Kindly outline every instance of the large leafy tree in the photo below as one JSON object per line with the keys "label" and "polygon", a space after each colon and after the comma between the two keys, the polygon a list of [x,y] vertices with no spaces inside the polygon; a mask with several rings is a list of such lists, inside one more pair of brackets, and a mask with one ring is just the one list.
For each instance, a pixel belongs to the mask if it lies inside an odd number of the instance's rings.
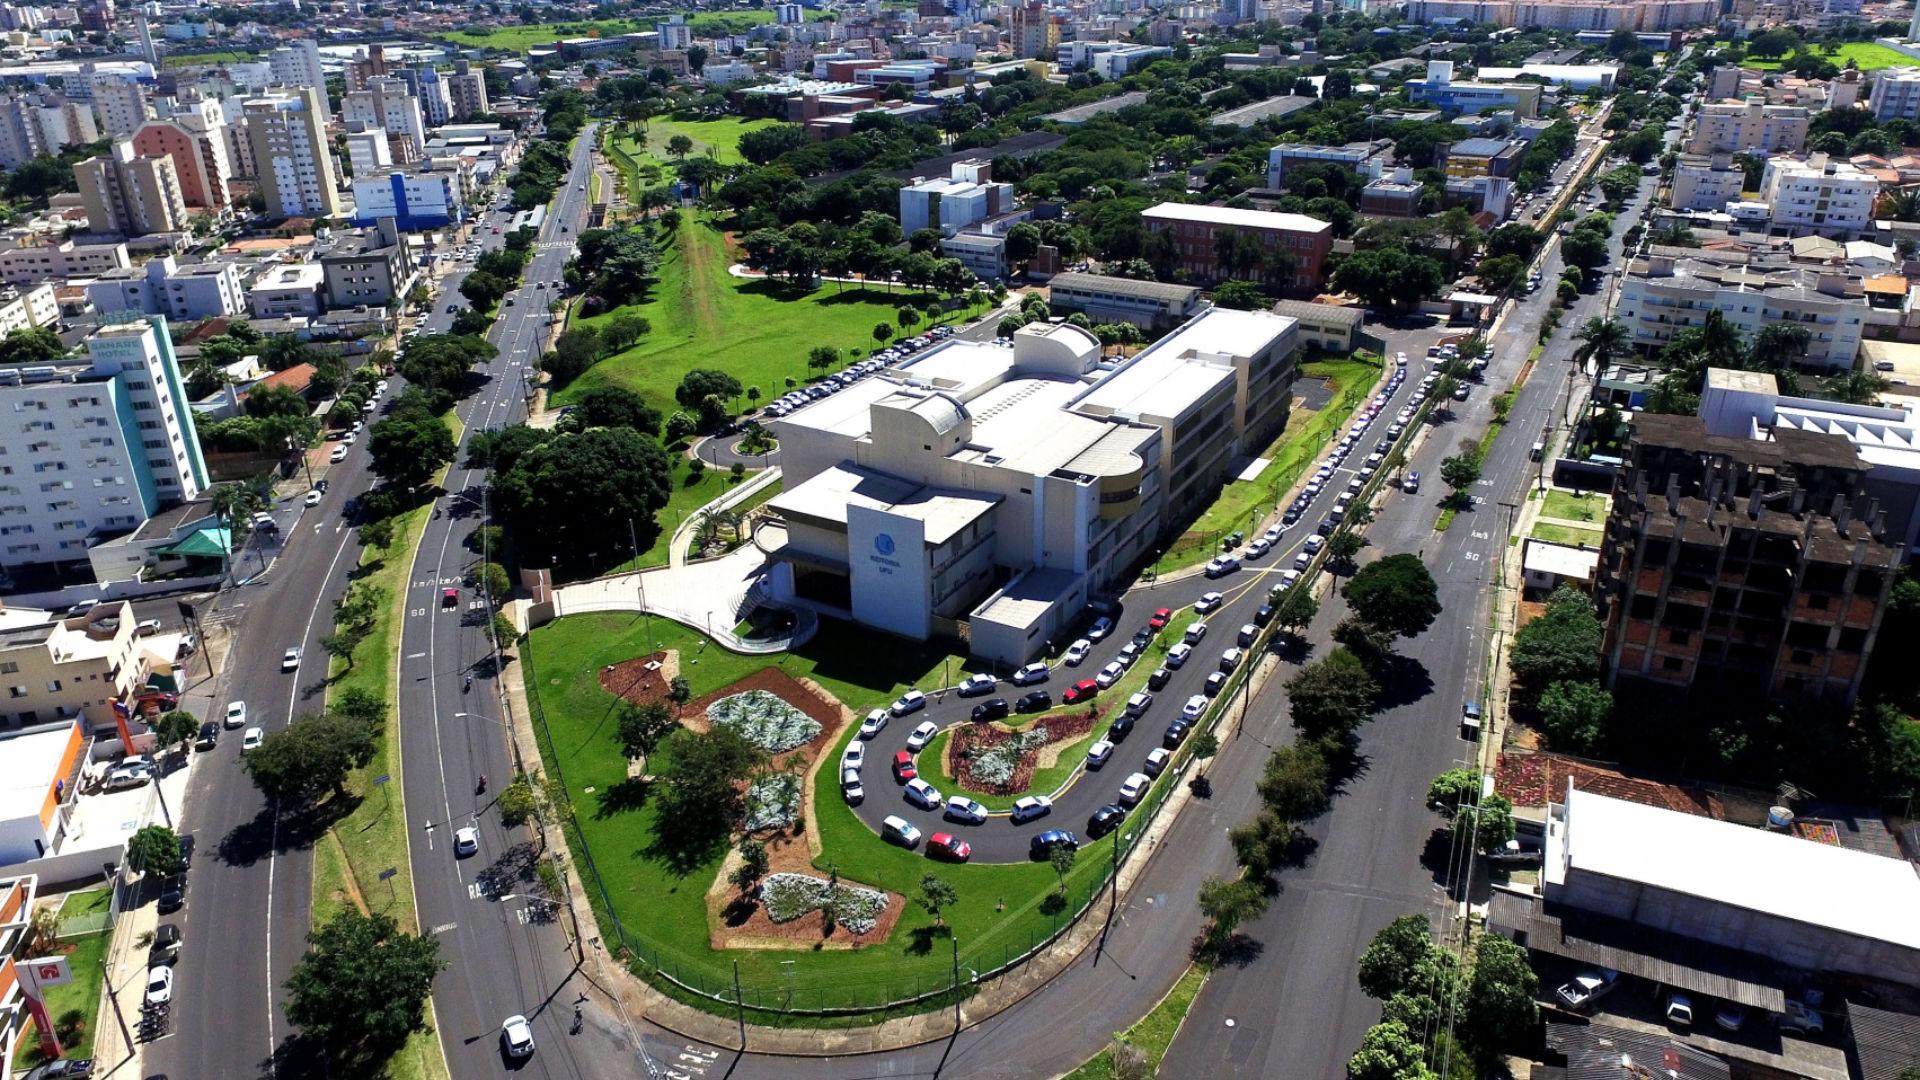
{"label": "large leafy tree", "polygon": [[437,938],[405,933],[387,914],[364,914],[349,908],[308,933],[309,948],[287,980],[287,1016],[306,1033],[336,1050],[375,1059],[393,1052],[414,1032],[424,1029],[424,1012],[435,975],[446,965],[439,959]]}
{"label": "large leafy tree", "polygon": [[657,435],[661,427],[661,417],[658,411],[648,406],[641,396],[623,387],[608,384],[594,386],[577,396],[562,423],[568,430],[582,430],[594,427],[625,427],[651,435]]}
{"label": "large leafy tree", "polygon": [[1428,256],[1412,254],[1401,248],[1382,247],[1359,251],[1346,258],[1334,272],[1333,282],[1337,287],[1353,292],[1372,308],[1389,310],[1404,310],[1437,293],[1444,283],[1445,275],[1438,261]]}
{"label": "large leafy tree", "polygon": [[660,808],[655,827],[658,839],[671,861],[692,865],[702,862],[725,843],[727,835],[738,826],[744,814],[744,781],[765,761],[765,755],[731,728],[717,726],[702,734],[686,733],[675,738],[670,756],[660,775]]}
{"label": "large leafy tree", "polygon": [[1347,1080],[1438,1080],[1425,1063],[1425,1051],[1417,1035],[1399,1022],[1387,1021],[1370,1028],[1348,1063]]}
{"label": "large leafy tree", "polygon": [[424,408],[402,409],[372,426],[369,433],[368,448],[372,470],[388,482],[407,489],[417,488],[431,479],[440,468],[453,460],[456,446],[452,433],[444,422]]}
{"label": "large leafy tree", "polygon": [[1587,596],[1564,585],[1549,597],[1546,611],[1516,632],[1508,666],[1524,692],[1537,693],[1556,682],[1590,682],[1598,677],[1605,630]]}
{"label": "large leafy tree", "polygon": [[1540,1017],[1535,997],[1539,979],[1530,966],[1525,948],[1499,935],[1488,934],[1478,940],[1472,974],[1468,982],[1465,998],[1465,1034],[1471,1043],[1489,1053],[1518,1046],[1532,1035]]}
{"label": "large leafy tree", "polygon": [[302,717],[283,729],[268,733],[261,745],[243,757],[243,766],[257,787],[270,800],[295,806],[311,801],[327,791],[341,792],[351,771],[370,762],[376,749],[377,728],[364,722],[340,716],[323,714]]}
{"label": "large leafy tree", "polygon": [[629,427],[556,434],[526,449],[496,481],[500,510],[515,529],[520,548],[547,557],[574,559],[595,552],[613,553],[609,535],[630,524],[636,534],[654,535],[654,514],[667,503],[670,490],[671,463],[656,441]]}
{"label": "large leafy tree", "polygon": [[1362,567],[1341,591],[1355,614],[1374,626],[1412,638],[1429,627],[1442,610],[1437,594],[1437,587],[1428,569],[1417,555],[1398,554],[1385,557]]}
{"label": "large leafy tree", "polygon": [[158,825],[147,825],[136,831],[128,840],[126,854],[128,866],[135,871],[160,875],[170,874],[179,868],[182,860],[181,838],[173,829]]}
{"label": "large leafy tree", "polygon": [[1338,648],[1296,674],[1286,685],[1289,697],[1291,717],[1295,726],[1310,737],[1349,735],[1368,719],[1379,691],[1378,685],[1359,658],[1346,648]]}

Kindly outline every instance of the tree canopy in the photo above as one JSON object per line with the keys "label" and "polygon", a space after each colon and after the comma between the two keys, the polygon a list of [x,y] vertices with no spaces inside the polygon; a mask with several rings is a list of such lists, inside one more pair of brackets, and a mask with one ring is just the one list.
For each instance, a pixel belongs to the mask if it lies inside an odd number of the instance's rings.
{"label": "tree canopy", "polygon": [[309,947],[288,978],[287,1016],[307,1034],[336,1049],[346,1049],[377,1059],[397,1049],[413,1032],[424,1029],[424,1012],[435,975],[445,966],[438,953],[438,941],[433,936],[404,933],[389,915],[361,913],[350,906],[307,934]]}
{"label": "tree canopy", "polygon": [[1341,591],[1356,615],[1373,625],[1405,637],[1413,637],[1427,629],[1442,610],[1433,578],[1419,557],[1412,554],[1396,554],[1372,562],[1359,569]]}

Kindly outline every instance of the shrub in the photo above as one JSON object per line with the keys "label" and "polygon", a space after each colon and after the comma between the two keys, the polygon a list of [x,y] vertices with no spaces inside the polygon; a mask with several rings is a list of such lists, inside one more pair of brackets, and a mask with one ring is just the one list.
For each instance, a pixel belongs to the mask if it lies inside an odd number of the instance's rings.
{"label": "shrub", "polygon": [[804,713],[773,694],[758,689],[725,697],[709,705],[706,711],[709,719],[714,726],[731,728],[750,743],[769,753],[779,754],[804,745],[820,733],[822,727]]}
{"label": "shrub", "polygon": [[745,831],[750,833],[765,829],[784,828],[793,822],[798,812],[802,790],[799,776],[792,773],[771,773],[755,779],[749,785],[746,797]]}
{"label": "shrub", "polygon": [[888,903],[886,895],[878,891],[801,874],[781,873],[768,876],[761,884],[760,898],[768,916],[775,923],[788,922],[827,907],[829,890],[833,892],[833,905],[836,923],[856,934],[866,933],[875,928]]}

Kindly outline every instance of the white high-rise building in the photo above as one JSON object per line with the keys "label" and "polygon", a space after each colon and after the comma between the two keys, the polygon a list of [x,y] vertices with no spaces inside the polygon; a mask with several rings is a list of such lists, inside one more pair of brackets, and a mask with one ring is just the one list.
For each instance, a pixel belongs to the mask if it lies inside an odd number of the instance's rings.
{"label": "white high-rise building", "polygon": [[341,206],[320,92],[308,87],[295,92],[252,98],[245,102],[245,120],[258,185],[270,213],[280,216],[338,216]]}
{"label": "white high-rise building", "polygon": [[1920,67],[1886,68],[1872,74],[1873,84],[1868,99],[1868,106],[1876,121],[1883,122],[1895,119],[1914,119],[1920,116]]}
{"label": "white high-rise building", "polygon": [[38,108],[25,98],[11,97],[0,100],[0,168],[17,169],[36,156],[47,152],[47,145],[39,120]]}
{"label": "white high-rise building", "polygon": [[393,163],[387,136],[384,130],[376,127],[347,133],[345,139],[351,177],[357,178],[378,175],[384,176],[391,172]]}
{"label": "white high-rise building", "polygon": [[274,82],[283,85],[310,88],[319,91],[324,111],[331,113],[332,106],[326,91],[325,77],[316,42],[310,38],[300,38],[273,50],[268,59]]}
{"label": "white high-rise building", "polygon": [[94,111],[99,119],[99,130],[108,137],[127,137],[137,131],[149,118],[145,88],[135,81],[116,74],[95,74],[90,76]]}
{"label": "white high-rise building", "polygon": [[343,99],[342,116],[344,121],[382,129],[391,135],[400,136],[409,150],[408,161],[418,160],[424,149],[426,141],[426,123],[420,100],[400,78],[376,77],[368,80],[367,89],[347,93]]}
{"label": "white high-rise building", "polygon": [[1805,160],[1782,156],[1768,160],[1760,186],[1762,200],[1768,204],[1773,228],[1789,230],[1792,235],[1812,233],[1848,239],[1868,231],[1880,186],[1879,179],[1844,160],[1816,154]]}
{"label": "white high-rise building", "polygon": [[449,83],[439,72],[429,66],[419,70],[417,78],[418,95],[425,124],[429,127],[438,127],[451,122],[455,111]]}
{"label": "white high-rise building", "polygon": [[481,71],[469,70],[467,61],[459,59],[456,63],[456,71],[447,80],[452,101],[454,119],[463,121],[490,110],[484,75]]}
{"label": "white high-rise building", "polygon": [[38,98],[38,118],[41,131],[50,152],[56,153],[67,146],[82,145],[98,141],[101,137],[91,109],[85,104],[52,94],[45,94]]}

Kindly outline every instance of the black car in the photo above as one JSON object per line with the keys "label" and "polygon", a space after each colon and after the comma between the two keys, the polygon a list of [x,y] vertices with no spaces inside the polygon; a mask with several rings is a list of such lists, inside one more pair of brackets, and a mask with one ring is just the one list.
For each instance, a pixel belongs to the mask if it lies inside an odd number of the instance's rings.
{"label": "black car", "polygon": [[1126,817],[1125,809],[1116,804],[1107,804],[1096,810],[1089,819],[1087,826],[1089,839],[1097,839],[1114,831]]}
{"label": "black car", "polygon": [[1297,522],[1300,516],[1300,510],[1290,507],[1282,516],[1283,524],[1291,525]]}
{"label": "black car", "polygon": [[1254,624],[1261,627],[1268,626],[1275,614],[1275,606],[1269,603],[1260,605],[1253,617]]}
{"label": "black car", "polygon": [[1010,711],[1008,702],[1002,698],[995,698],[975,706],[971,712],[971,719],[976,722],[1005,718]]}
{"label": "black car", "polygon": [[1113,742],[1123,741],[1131,731],[1135,722],[1134,716],[1123,713],[1114,719],[1107,732],[1107,738]]}
{"label": "black car", "polygon": [[1030,856],[1035,859],[1046,859],[1054,847],[1064,847],[1069,850],[1077,850],[1078,840],[1072,833],[1064,830],[1047,830],[1033,836],[1030,842]]}
{"label": "black car", "polygon": [[1203,688],[1203,692],[1209,697],[1217,696],[1221,692],[1225,685],[1228,677],[1225,673],[1216,671],[1209,676]]}
{"label": "black car", "polygon": [[182,944],[182,938],[178,925],[170,924],[159,924],[156,929],[149,953],[148,967],[172,964],[177,958]]}
{"label": "black car", "polygon": [[164,880],[161,886],[158,898],[157,909],[160,913],[165,914],[178,910],[184,905],[184,895],[186,887],[185,874],[176,874]]}
{"label": "black car", "polygon": [[1132,642],[1135,646],[1142,650],[1152,643],[1156,635],[1154,630],[1150,627],[1143,627],[1133,635]]}
{"label": "black car", "polygon": [[1323,536],[1329,536],[1334,530],[1337,524],[1330,518],[1320,520],[1316,531]]}
{"label": "black car", "polygon": [[1028,693],[1021,697],[1015,707],[1015,712],[1024,713],[1043,711],[1053,706],[1053,700],[1051,694],[1044,690],[1036,690]]}
{"label": "black car", "polygon": [[1147,685],[1150,690],[1157,691],[1163,689],[1172,675],[1167,668],[1161,667],[1154,670],[1148,677]]}
{"label": "black car", "polygon": [[1163,736],[1163,747],[1170,750],[1178,747],[1191,729],[1191,725],[1184,720],[1175,720],[1170,723]]}
{"label": "black car", "polygon": [[23,1080],[86,1080],[94,1075],[94,1060],[89,1058],[67,1058],[41,1065],[25,1076]]}
{"label": "black car", "polygon": [[200,726],[195,743],[195,748],[203,751],[212,749],[216,746],[220,728],[217,722],[205,722]]}

